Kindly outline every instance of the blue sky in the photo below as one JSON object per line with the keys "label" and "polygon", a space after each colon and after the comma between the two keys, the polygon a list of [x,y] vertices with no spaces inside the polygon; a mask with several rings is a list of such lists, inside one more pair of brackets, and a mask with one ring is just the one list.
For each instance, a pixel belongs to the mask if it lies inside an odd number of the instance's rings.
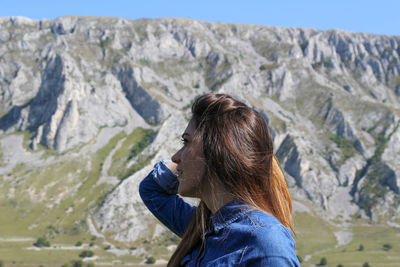
{"label": "blue sky", "polygon": [[79,0],[60,1],[52,0],[0,0],[0,16],[23,16],[35,19],[53,19],[60,16],[71,15],[102,16],[121,17],[130,19],[168,17],[183,17],[214,22],[252,24],[291,27],[304,27],[324,30],[331,29],[340,29],[355,32],[365,32],[400,36],[400,0],[276,0],[189,0],[113,0],[109,1]]}

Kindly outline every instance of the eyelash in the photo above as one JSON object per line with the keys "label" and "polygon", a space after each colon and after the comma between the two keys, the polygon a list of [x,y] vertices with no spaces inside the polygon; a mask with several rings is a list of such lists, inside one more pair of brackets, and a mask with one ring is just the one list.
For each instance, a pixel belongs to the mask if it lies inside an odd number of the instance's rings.
{"label": "eyelash", "polygon": [[184,145],[187,144],[188,140],[185,138],[181,138],[182,145],[183,143]]}

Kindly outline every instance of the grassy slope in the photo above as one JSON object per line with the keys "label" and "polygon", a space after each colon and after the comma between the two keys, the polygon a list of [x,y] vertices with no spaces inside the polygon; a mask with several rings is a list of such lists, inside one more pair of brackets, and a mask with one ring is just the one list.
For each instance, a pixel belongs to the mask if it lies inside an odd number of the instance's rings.
{"label": "grassy slope", "polygon": [[[167,259],[171,252],[165,248],[169,245],[174,244],[179,240],[172,234],[166,233],[155,239],[147,241],[138,241],[134,245],[114,244],[124,249],[133,249],[144,248],[144,252],[137,256],[127,255],[118,257],[106,250],[102,240],[93,238],[88,232],[85,222],[86,217],[91,208],[95,207],[111,189],[104,185],[94,186],[99,177],[104,161],[119,141],[123,141],[121,147],[115,151],[111,168],[115,171],[124,167],[130,157],[135,157],[154,133],[141,130],[137,130],[128,135],[122,132],[110,140],[108,144],[92,155],[66,160],[38,169],[30,169],[26,164],[17,165],[12,172],[0,178],[0,238],[28,237],[35,239],[41,236],[46,236],[50,241],[52,245],[74,246],[77,241],[82,241],[86,246],[79,249],[62,250],[58,249],[31,250],[33,241],[0,241],[0,258],[9,266],[21,265],[26,266],[58,266],[71,260],[79,258],[79,253],[84,249],[91,249],[99,258],[96,262],[111,262],[117,260],[122,264],[138,264],[151,254],[157,259]],[[328,261],[328,266],[336,266],[340,263],[346,266],[361,266],[364,262],[368,262],[373,266],[395,266],[400,260],[400,237],[399,230],[386,226],[376,226],[361,224],[357,225],[350,229],[354,234],[353,240],[349,244],[335,249],[336,241],[334,232],[343,230],[328,223],[316,216],[305,213],[295,213],[294,217],[296,233],[297,253],[304,258],[309,255],[307,262],[303,262],[302,266],[311,266],[318,263],[322,257],[326,257]],[[53,207],[45,206],[54,202],[66,190],[71,190],[60,202]],[[392,244],[392,249],[388,251],[383,251],[383,244]],[[15,187],[14,196],[7,198],[11,187]],[[364,247],[364,251],[357,251],[361,243]],[[92,241],[93,247],[87,247]],[[121,176],[116,171],[115,175]]]}
{"label": "grassy slope", "polygon": [[[339,264],[346,266],[360,266],[367,261],[372,266],[399,266],[400,260],[400,230],[386,226],[358,225],[351,228],[352,229],[354,236],[352,241],[347,245],[334,249],[332,249],[324,253],[316,254],[310,261],[318,264],[321,257],[326,257],[330,265],[335,266]],[[383,244],[389,244],[393,247],[388,251],[383,250]],[[364,249],[360,251],[360,245],[363,245]]]}
{"label": "grassy slope", "polygon": [[[95,240],[89,233],[85,222],[88,212],[97,205],[111,189],[103,184],[95,186],[100,174],[104,161],[119,140],[125,138],[126,134],[122,132],[110,140],[108,144],[99,150],[94,155],[65,160],[41,168],[31,169],[24,164],[17,165],[12,172],[0,177],[0,228],[0,237],[5,239],[12,238],[31,238],[35,239],[41,236],[47,237],[53,246],[59,244],[66,246],[74,246],[77,241],[81,241],[85,244],[93,242],[95,246],[91,248],[102,261],[110,262],[119,258],[115,255],[105,250],[101,240]],[[32,250],[26,249],[32,246],[33,241],[14,242],[0,241],[0,259],[8,263],[14,262],[20,264],[32,263],[46,265],[62,264],[72,259],[78,259],[81,250]],[[124,256],[132,262],[141,262],[144,257]],[[10,187],[15,188],[14,193],[9,197]],[[58,201],[59,196],[67,191],[65,196]],[[140,138],[135,141],[141,142]]]}
{"label": "grassy slope", "polygon": [[[296,238],[297,254],[301,256],[305,259],[307,254],[311,256],[309,260],[302,263],[304,267],[318,265],[323,257],[327,258],[328,266],[336,266],[340,264],[344,266],[362,266],[366,261],[372,266],[398,266],[400,262],[400,230],[389,226],[369,225],[364,222],[355,221],[353,227],[346,229],[342,229],[336,226],[332,226],[320,218],[306,213],[296,213],[294,217],[296,233]],[[342,230],[353,231],[353,239],[349,244],[335,248],[337,242],[333,232]],[[390,244],[392,247],[388,252],[383,249],[383,244]],[[364,249],[360,251],[360,245],[363,245]]]}

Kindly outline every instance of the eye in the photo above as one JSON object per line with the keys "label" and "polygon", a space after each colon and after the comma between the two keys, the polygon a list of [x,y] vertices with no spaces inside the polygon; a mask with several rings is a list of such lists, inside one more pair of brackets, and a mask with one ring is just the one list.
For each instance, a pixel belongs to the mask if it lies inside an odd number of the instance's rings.
{"label": "eye", "polygon": [[182,137],[181,140],[182,144],[185,145],[189,142],[188,141],[187,139]]}

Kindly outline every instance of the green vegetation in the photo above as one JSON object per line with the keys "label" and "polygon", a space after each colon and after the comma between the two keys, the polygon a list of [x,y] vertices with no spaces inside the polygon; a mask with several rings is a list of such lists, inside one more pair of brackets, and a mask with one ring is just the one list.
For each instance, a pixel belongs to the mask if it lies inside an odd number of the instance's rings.
{"label": "green vegetation", "polygon": [[103,50],[107,47],[109,46],[110,42],[110,38],[107,36],[104,40],[100,40],[100,46],[102,49]]}
{"label": "green vegetation", "polygon": [[356,150],[354,146],[354,142],[346,139],[338,135],[332,135],[330,138],[331,141],[335,142],[339,149],[340,148],[341,149],[343,156],[343,161],[353,156],[356,152]]}
{"label": "green vegetation", "polygon": [[123,179],[129,176],[146,165],[150,157],[139,157],[136,161],[136,163],[131,166],[127,166],[130,160],[139,155],[143,151],[145,147],[149,145],[156,133],[150,129],[136,128],[130,135],[126,137],[119,149],[117,149],[113,155],[112,160],[112,164],[109,170],[109,175],[116,176],[120,179]]}
{"label": "green vegetation", "polygon": [[[41,263],[45,266],[58,266],[78,256],[76,250],[70,250],[54,248],[43,250],[43,245],[60,244],[69,246],[77,244],[77,239],[83,243],[92,243],[93,247],[93,252],[104,260],[110,262],[119,258],[119,257],[93,245],[101,245],[103,241],[94,239],[89,233],[85,221],[89,210],[96,206],[98,199],[107,194],[113,188],[106,184],[95,185],[99,178],[104,161],[119,141],[127,135],[122,132],[115,136],[103,147],[91,155],[69,158],[36,169],[26,164],[19,164],[9,173],[4,176],[0,176],[0,181],[5,178],[12,179],[13,183],[4,183],[0,188],[0,196],[8,195],[8,198],[0,198],[0,237],[5,238],[41,236],[36,242],[40,249],[36,250],[25,249],[32,246],[32,241],[11,242],[5,241],[0,241],[0,258],[6,262],[16,262],[16,266],[22,266],[24,260],[29,259],[29,263]],[[144,260],[144,256],[125,256],[126,262],[138,263]]]}
{"label": "green vegetation", "polygon": [[148,258],[147,257],[146,263],[149,264],[154,264],[156,261],[155,257],[151,256]]}
{"label": "green vegetation", "polygon": [[94,256],[94,252],[90,250],[85,250],[83,251],[78,255],[82,258],[88,257],[92,257]]}
{"label": "green vegetation", "polygon": [[319,267],[320,266],[324,266],[328,264],[326,263],[328,263],[326,258],[324,257],[320,259]]}
{"label": "green vegetation", "polygon": [[149,61],[143,58],[141,58],[140,60],[139,58],[139,63],[144,66],[149,66]]}
{"label": "green vegetation", "polygon": [[297,256],[297,257],[300,263],[302,263],[304,259],[303,258],[302,256],[298,255]]}
{"label": "green vegetation", "polygon": [[316,70],[320,69],[322,67],[329,68],[333,68],[333,61],[332,63],[331,59],[323,59],[323,60],[313,63],[312,64],[312,68]]}
{"label": "green vegetation", "polygon": [[226,82],[227,82],[232,75],[232,71],[231,70],[232,66],[230,62],[227,57],[228,56],[224,56],[224,58],[222,62],[218,62],[208,61],[206,59],[205,66],[205,71],[204,78],[206,86],[212,91],[216,91],[217,90]]}
{"label": "green vegetation", "polygon": [[386,251],[388,251],[392,249],[392,245],[388,244],[384,244],[383,246],[383,250]]}
{"label": "green vegetation", "polygon": [[[400,241],[399,230],[395,228],[387,226],[370,225],[366,225],[361,221],[359,225],[356,220],[352,223],[356,224],[348,230],[353,231],[353,239],[349,244],[335,248],[335,245],[329,246],[322,246],[317,249],[308,249],[308,239],[303,240],[299,238],[299,232],[305,227],[312,229],[314,226],[299,225],[296,219],[297,214],[296,212],[294,220],[298,237],[296,239],[297,247],[301,246],[302,250],[302,255],[311,254],[312,256],[310,260],[302,263],[303,267],[320,264],[321,258],[325,257],[328,263],[328,266],[338,266],[339,264],[343,266],[362,266],[362,263],[368,262],[372,266],[396,266],[400,258]],[[384,244],[392,244],[392,249],[386,251],[382,249]],[[362,244],[364,248],[363,252],[359,250],[361,244]],[[321,232],[317,232],[319,237]]]}
{"label": "green vegetation", "polygon": [[[313,252],[328,248],[334,247],[336,243],[336,239],[334,233],[334,228],[322,219],[304,212],[299,213],[294,213],[294,219],[296,238],[296,244],[297,254],[302,257]],[[314,234],[318,232],[318,235]]]}
{"label": "green vegetation", "polygon": [[[364,176],[364,182],[359,189],[360,197],[359,206],[366,211],[369,216],[371,216],[373,208],[377,201],[385,195],[390,189],[386,180],[390,174],[386,165],[381,160],[382,155],[386,147],[387,143],[391,136],[397,129],[399,126],[398,124],[389,136],[385,136],[385,130],[378,134],[374,134],[375,129],[377,125],[367,131],[374,137],[376,144],[376,148],[374,154],[371,158],[367,159],[367,165],[362,169],[357,171],[355,181],[356,185]],[[400,203],[400,197],[396,196],[396,200]]]}
{"label": "green vegetation", "polygon": [[82,246],[83,242],[82,244],[82,241],[78,241],[75,245],[75,246],[79,246],[77,247]]}
{"label": "green vegetation", "polygon": [[182,108],[185,110],[191,108],[193,104],[199,96],[200,95],[197,96],[191,100],[189,104],[186,105]]}
{"label": "green vegetation", "polygon": [[[174,78],[180,79],[185,73],[199,71],[199,68],[197,64],[193,64],[193,62],[187,60],[182,58],[176,58],[174,59],[166,59],[162,61],[156,62],[152,62],[144,61],[140,60],[139,64],[148,66],[152,68],[157,74],[161,76],[169,79]],[[181,86],[187,88],[191,90],[190,86],[185,84]]]}
{"label": "green vegetation", "polygon": [[42,237],[41,237],[39,238],[38,238],[36,242],[33,245],[37,247],[50,247],[50,243],[46,238]]}
{"label": "green vegetation", "polygon": [[103,59],[106,55],[106,49],[108,49],[110,45],[110,37],[107,36],[104,40],[102,39],[100,39],[100,45],[101,51],[103,55]]}
{"label": "green vegetation", "polygon": [[365,177],[365,181],[359,190],[359,192],[361,197],[359,202],[359,206],[366,211],[368,215],[371,215],[372,209],[379,199],[383,197],[388,192],[389,188],[385,185],[384,176],[385,171],[385,167],[380,163],[370,167],[368,172]]}
{"label": "green vegetation", "polygon": [[83,261],[81,260],[75,260],[77,261],[72,261],[72,267],[83,267]]}
{"label": "green vegetation", "polygon": [[260,35],[260,36],[252,40],[251,41],[252,44],[256,52],[270,61],[277,62],[278,57],[285,57],[289,51],[293,49],[294,45],[282,42],[276,43],[278,42],[273,41],[268,37],[264,35]]}
{"label": "green vegetation", "polygon": [[375,137],[376,145],[376,149],[374,155],[373,154],[372,158],[368,159],[368,164],[374,164],[380,161],[381,159],[381,157],[386,147],[387,141],[388,143],[389,138],[384,136],[385,135],[381,134],[376,138]]}
{"label": "green vegetation", "polygon": [[81,260],[74,260],[70,262],[68,262],[63,264],[62,267],[85,267],[83,266],[90,267],[95,267],[95,264],[92,262],[90,262],[85,265],[84,266],[84,262]]}
{"label": "green vegetation", "polygon": [[300,41],[299,45],[303,53],[304,53],[306,48],[308,47],[309,43],[309,41],[305,40],[301,42]]}

